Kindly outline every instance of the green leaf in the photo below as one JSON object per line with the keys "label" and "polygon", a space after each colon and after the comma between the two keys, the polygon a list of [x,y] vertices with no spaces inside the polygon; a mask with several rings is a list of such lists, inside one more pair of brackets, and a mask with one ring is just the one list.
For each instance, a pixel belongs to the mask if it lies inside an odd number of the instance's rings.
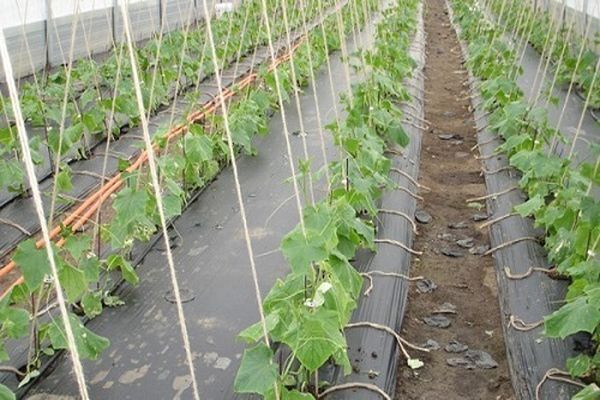
{"label": "green leaf", "polygon": [[85,293],[81,301],[81,304],[85,313],[88,318],[93,318],[101,314],[102,310],[102,295],[100,292],[94,293]]}
{"label": "green leaf", "polygon": [[101,267],[99,259],[95,256],[90,257],[86,257],[82,259],[79,263],[79,265],[83,271],[85,276],[88,283],[94,283],[98,281],[100,276],[100,271]]}
{"label": "green leaf", "polygon": [[0,314],[1,328],[6,331],[9,337],[16,339],[26,336],[29,332],[29,323],[30,313],[23,309],[14,307],[9,307],[1,311]]}
{"label": "green leaf", "polygon": [[66,238],[65,242],[64,247],[76,261],[80,260],[84,254],[90,250],[91,244],[91,237],[86,235],[71,235]]}
{"label": "green leaf", "polygon": [[323,260],[327,255],[327,251],[318,243],[307,240],[300,229],[296,229],[287,235],[286,235],[282,241],[281,248],[284,255],[288,261],[294,273],[304,274],[307,273],[309,265],[313,262],[317,262]]}
{"label": "green leaf", "polygon": [[61,285],[67,296],[68,301],[72,303],[76,302],[79,298],[87,289],[87,281],[83,271],[68,264],[65,262],[59,272],[59,278]]}
{"label": "green leaf", "polygon": [[[262,326],[262,322],[260,321],[245,329],[238,334],[237,338],[245,341],[248,343],[254,343],[263,338],[264,336]],[[265,321],[267,328],[268,333],[276,327],[280,320],[279,315],[275,313],[271,313],[265,316]]]}
{"label": "green leaf", "polygon": [[109,272],[116,269],[120,269],[122,275],[125,280],[132,285],[135,286],[139,283],[139,278],[133,267],[123,256],[119,255],[110,255],[107,260],[107,268]]}
{"label": "green leaf", "polygon": [[329,259],[329,264],[331,267],[331,272],[341,283],[346,290],[356,299],[359,295],[364,282],[364,280],[357,271],[343,255],[334,251]]}
{"label": "green leaf", "polygon": [[305,237],[299,225],[294,230],[284,237],[281,246],[282,251],[284,255],[289,262],[292,269],[295,273],[305,274],[312,262],[319,262],[325,259],[332,250],[336,248],[338,241],[336,233],[336,224],[337,220],[330,207],[321,203],[319,206],[307,208],[304,213],[304,222],[306,235]]}
{"label": "green leaf", "polygon": [[2,384],[0,384],[0,400],[16,400],[16,397],[14,393],[6,386]]}
{"label": "green leaf", "polygon": [[50,273],[51,271],[46,249],[37,249],[33,239],[28,239],[19,245],[13,259],[23,274],[23,276],[27,285],[31,291],[37,290],[43,281],[45,275]]}
{"label": "green leaf", "polygon": [[5,348],[5,344],[4,343],[0,343],[0,361],[7,361],[11,358],[10,357],[8,353]]}
{"label": "green leaf", "polygon": [[21,192],[23,189],[24,179],[24,173],[22,168],[19,162],[15,160],[4,160],[0,159],[0,187],[6,187],[10,191],[14,191]]}
{"label": "green leaf", "polygon": [[572,358],[567,359],[567,369],[572,377],[580,377],[585,375],[589,371],[592,364],[592,359],[588,355],[582,354]]}
{"label": "green leaf", "polygon": [[124,305],[125,303],[119,296],[113,295],[106,295],[103,300],[104,304],[108,307],[118,307]]}
{"label": "green leaf", "polygon": [[56,181],[55,179],[57,190],[60,192],[70,192],[73,188],[71,173],[70,169],[68,166],[61,169],[61,170],[56,177]]}
{"label": "green leaf", "polygon": [[339,349],[345,349],[346,343],[345,339],[336,323],[338,319],[337,313],[320,309],[317,313],[309,314],[301,324],[300,331],[296,340],[291,343],[287,343],[295,353],[299,361],[310,371],[315,371],[320,367]]}
{"label": "green leaf", "polygon": [[523,217],[525,217],[533,215],[542,208],[545,204],[544,200],[541,195],[537,195],[525,202],[514,207],[516,212]]}
{"label": "green leaf", "polygon": [[[96,360],[98,357],[110,344],[109,340],[96,334],[85,327],[77,317],[69,313],[70,322],[78,351],[81,358],[86,359]],[[68,346],[62,321],[53,320],[50,325],[48,331],[48,336],[54,349],[68,349]]]}
{"label": "green leaf", "polygon": [[399,145],[403,147],[407,146],[409,142],[409,137],[406,133],[403,127],[400,123],[395,123],[388,128],[387,133],[392,140]]}
{"label": "green leaf", "polygon": [[163,197],[163,206],[166,218],[170,218],[175,217],[181,215],[182,211],[182,200],[180,196],[169,194]]}
{"label": "green leaf", "polygon": [[186,160],[193,163],[199,163],[213,159],[213,141],[208,136],[204,135],[185,135],[185,144]]}
{"label": "green leaf", "polygon": [[566,304],[549,316],[544,317],[545,334],[550,337],[563,339],[572,334],[579,332],[584,332],[593,333],[600,322],[600,311],[595,307],[589,304],[585,298],[580,298],[572,302]]}
{"label": "green leaf", "polygon": [[71,148],[75,144],[81,140],[84,132],[84,127],[83,123],[79,122],[67,128],[61,133],[59,129],[55,129],[49,132],[48,137],[48,144],[54,154],[66,154]]}
{"label": "green leaf", "polygon": [[600,400],[600,388],[594,383],[589,385],[575,395],[572,399],[573,400]]}
{"label": "green leaf", "polygon": [[281,393],[281,400],[313,400],[315,399],[313,395],[309,393],[306,393],[300,392],[296,390],[289,391],[286,389],[284,387]]}
{"label": "green leaf", "polygon": [[276,384],[278,373],[276,364],[273,361],[273,351],[262,342],[254,347],[245,350],[242,359],[241,364],[234,382],[234,390],[238,393],[256,393],[264,395]]}

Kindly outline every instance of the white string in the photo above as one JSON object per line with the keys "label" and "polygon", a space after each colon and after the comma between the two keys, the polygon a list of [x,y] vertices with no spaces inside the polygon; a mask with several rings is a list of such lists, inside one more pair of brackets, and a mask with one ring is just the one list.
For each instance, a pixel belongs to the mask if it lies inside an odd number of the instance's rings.
{"label": "white string", "polygon": [[[299,217],[300,224],[303,235],[306,237],[306,232],[303,218],[302,205],[301,206],[299,191],[296,174],[293,155],[289,138],[289,131],[285,111],[285,105],[283,99],[281,85],[276,64],[273,64],[274,66],[273,72],[278,99],[279,106],[282,120],[283,128],[282,134],[284,135],[289,165],[291,172],[292,183],[295,195],[296,205]],[[276,55],[273,44],[270,23],[268,17],[268,12],[266,0],[261,0],[262,9],[267,35],[270,54],[273,63],[276,63]]]}
{"label": "white string", "polygon": [[[323,125],[321,117],[321,108],[318,95],[317,94],[316,81],[310,38],[307,26],[307,16],[306,16],[304,0],[299,0],[299,7],[302,14],[302,24],[307,43],[307,51],[310,75],[310,83],[313,88],[312,92],[316,115],[317,127],[319,134],[322,156],[323,155],[325,175],[328,188],[327,192],[331,192],[331,180],[328,165],[329,165],[323,132]],[[329,53],[324,56],[329,59]]]}
{"label": "white string", "polygon": [[[270,347],[268,335],[268,331],[265,319],[260,290],[257,271],[254,259],[254,254],[247,221],[245,206],[243,200],[243,196],[239,177],[235,151],[230,128],[226,101],[221,99],[220,104],[223,115],[223,122],[225,130],[230,158],[233,172],[237,198],[240,209],[240,214],[244,232],[244,236],[248,253],[255,292],[265,344]],[[216,50],[213,36],[209,10],[207,4],[207,0],[202,0],[203,3],[205,22],[207,26],[208,39],[213,63],[215,70],[215,77],[219,94],[220,96],[223,91],[222,79],[219,70]],[[279,394],[276,389],[276,398],[279,400]],[[268,26],[268,18],[265,18],[266,23]]]}
{"label": "white string", "polygon": [[[181,78],[183,73],[183,66],[185,59],[186,54],[188,47],[188,39],[190,31],[192,20],[191,18],[193,14],[193,0],[189,0],[188,17],[186,20],[185,25],[183,42],[181,46],[180,61],[177,67],[177,76],[175,82],[174,98],[172,100],[173,103],[171,109],[168,126],[172,126],[175,118],[176,107],[179,103],[177,101],[179,97],[180,87]],[[167,147],[169,143],[168,141]]]}
{"label": "white string", "polygon": [[561,124],[565,114],[568,104],[569,97],[572,93],[576,83],[576,79],[580,64],[582,59],[585,52],[585,43],[587,42],[589,35],[591,31],[591,25],[592,17],[586,26],[581,47],[576,61],[570,81],[570,84],[567,93],[567,97],[564,104],[556,127],[559,128]]}
{"label": "white string", "polygon": [[[562,23],[562,16],[566,7],[566,3],[564,1],[560,11],[561,18],[559,20],[557,15],[559,3],[556,3],[552,10],[549,29],[547,33],[538,64],[532,88],[537,91],[536,96],[532,96],[529,101],[534,100],[533,102],[534,108],[537,103],[537,101],[542,91],[543,85],[542,83],[546,77],[546,68],[542,71],[541,67],[545,64],[545,68],[549,64],[544,62],[545,58],[550,59],[554,46],[556,35],[552,35],[555,22],[556,24],[556,34],[560,28],[559,28]],[[535,89],[538,82],[538,78],[540,79],[539,84],[539,89]],[[552,36],[552,42],[549,42]],[[551,43],[550,47],[547,46]]]}
{"label": "white string", "polygon": [[42,202],[40,191],[33,163],[27,134],[19,101],[17,89],[14,80],[14,76],[3,30],[0,28],[0,54],[11,100],[24,162],[35,208],[45,244],[45,247],[55,287],[56,296],[64,326],[68,348],[71,353],[74,373],[78,384],[80,395],[83,400],[89,400],[84,373],[79,354],[61,285],[53,249],[50,243],[49,229],[47,224]]}
{"label": "white string", "polygon": [[[66,68],[66,79],[61,112],[61,119],[59,129],[58,154],[56,155],[54,171],[54,177],[58,176],[59,172],[62,155],[61,153],[65,128],[67,108],[67,105],[69,97],[69,90],[71,83],[75,43],[77,28],[79,21],[80,7],[80,0],[76,0],[75,7],[75,15],[72,26],[68,64]],[[53,223],[55,206],[57,194],[57,185],[54,185],[52,191],[48,226],[52,227]],[[59,48],[64,61],[64,55],[60,42],[60,38],[58,38]],[[57,35],[58,35],[55,19],[52,19]]]}
{"label": "white string", "polygon": [[192,384],[194,396],[196,400],[200,399],[193,363],[193,358],[190,346],[189,339],[185,317],[183,310],[179,286],[171,250],[170,242],[164,210],[153,146],[150,137],[138,72],[133,43],[132,44],[131,30],[128,11],[124,1],[121,6],[126,37],[128,47],[137,102],[148,161],[152,183],[158,209],[163,238],[165,243],[166,253],[174,295],[175,297],[180,327]]}
{"label": "white string", "polygon": [[[570,79],[570,82],[565,99],[559,118],[556,125],[556,131],[559,130],[566,112],[569,102],[569,100],[575,86],[576,76],[579,69],[580,64],[584,54],[585,46],[582,44],[580,51],[579,50],[578,55],[572,75]],[[583,43],[586,42],[591,29],[591,17],[585,29],[584,39]],[[554,135],[552,143],[549,151],[554,151],[558,142],[557,135]]]}
{"label": "white string", "polygon": [[572,141],[571,146],[568,157],[569,161],[574,154],[576,145],[581,132],[581,130],[591,99],[593,91],[597,78],[600,67],[600,57],[596,64],[589,91],[587,95],[585,100],[583,109],[579,119],[577,127],[576,132]]}
{"label": "white string", "polygon": [[[294,52],[290,52],[290,60],[289,60],[292,84],[292,89],[294,93],[295,104],[299,122],[300,132],[304,155],[305,160],[308,162],[309,158],[307,146],[305,125],[304,125],[302,108],[300,103],[298,83],[294,59]],[[286,30],[286,43],[289,50],[292,46],[286,4],[286,0],[280,0],[282,10],[285,32]],[[313,182],[311,170],[309,165],[308,172],[309,191],[311,200],[311,205],[315,203]]]}

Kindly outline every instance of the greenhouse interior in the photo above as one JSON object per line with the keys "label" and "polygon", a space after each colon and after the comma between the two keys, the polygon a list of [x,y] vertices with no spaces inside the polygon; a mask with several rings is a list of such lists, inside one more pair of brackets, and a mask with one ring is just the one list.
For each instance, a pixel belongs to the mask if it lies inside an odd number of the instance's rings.
{"label": "greenhouse interior", "polygon": [[2,0],[0,28],[0,400],[176,399],[361,400],[600,400],[600,0]]}

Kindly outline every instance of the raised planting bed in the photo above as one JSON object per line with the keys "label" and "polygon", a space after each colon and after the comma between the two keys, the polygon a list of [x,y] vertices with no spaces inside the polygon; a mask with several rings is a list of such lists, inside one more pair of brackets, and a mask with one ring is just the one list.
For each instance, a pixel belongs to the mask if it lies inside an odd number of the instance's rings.
{"label": "raised planting bed", "polygon": [[[575,146],[578,151],[569,156],[570,142],[578,134],[576,127],[583,110],[578,100],[567,105],[569,110],[561,125],[567,144],[554,155],[551,150],[554,135],[552,115],[547,119],[544,110],[527,108],[526,101],[537,64],[533,53],[526,53],[522,66],[525,73],[520,81],[525,92],[525,98],[513,74],[515,63],[520,63],[514,49],[504,46],[502,37],[492,32],[499,29],[493,22],[486,22],[484,10],[472,6],[472,1],[453,1],[455,26],[463,40],[462,47],[471,73],[470,82],[473,105],[476,111],[479,134],[479,148],[489,193],[487,204],[491,219],[489,226],[501,297],[501,307],[505,318],[504,330],[514,389],[518,397],[526,399],[543,398],[569,399],[578,389],[577,384],[566,383],[564,369],[568,368],[573,376],[579,375],[573,364],[578,351],[589,347],[589,336],[572,334],[582,331],[594,332],[595,322],[587,320],[590,325],[583,325],[577,319],[579,305],[593,313],[593,306],[583,297],[576,303],[572,287],[568,293],[568,303],[562,307],[569,282],[560,278],[563,274],[573,280],[588,279],[576,272],[579,264],[592,261],[568,240],[560,239],[559,219],[581,212],[578,207],[574,212],[561,202],[570,194],[573,202],[589,202],[590,207],[599,200],[588,189],[595,178],[583,172],[582,182],[575,175],[593,167],[594,158],[590,159],[585,147]],[[577,237],[577,230],[586,229],[587,215],[581,214],[580,219],[564,230]],[[471,22],[483,19],[480,33]],[[545,229],[535,229],[530,215],[535,217],[535,223]],[[558,212],[556,220],[550,217],[551,210]],[[565,102],[563,94],[558,100]]]}

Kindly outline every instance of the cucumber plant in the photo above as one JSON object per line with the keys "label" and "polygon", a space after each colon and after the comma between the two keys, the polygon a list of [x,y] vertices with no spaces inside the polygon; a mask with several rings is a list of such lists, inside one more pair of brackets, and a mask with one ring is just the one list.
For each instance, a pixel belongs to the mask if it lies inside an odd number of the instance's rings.
{"label": "cucumber plant", "polygon": [[[559,273],[569,278],[570,284],[564,304],[553,313],[544,317],[544,335],[553,338],[562,338],[583,332],[591,336],[593,344],[592,349],[567,361],[567,368],[570,374],[590,384],[574,397],[579,400],[597,399],[600,379],[600,354],[599,350],[600,325],[600,262],[598,255],[600,248],[600,202],[592,190],[600,184],[600,147],[596,145],[589,146],[590,157],[577,163],[575,158],[565,158],[553,151],[554,140],[567,140],[549,124],[546,109],[531,106],[524,97],[512,75],[519,56],[501,40],[498,26],[486,19],[484,11],[471,0],[453,0],[457,23],[461,26],[463,38],[469,42],[468,66],[474,74],[483,81],[480,87],[484,107],[489,114],[489,127],[505,140],[498,150],[506,154],[512,167],[521,173],[519,184],[528,195],[527,201],[515,207],[515,211],[523,217],[533,217],[537,226],[545,230],[546,236],[544,243],[550,261]],[[476,22],[483,21],[479,30]]]}
{"label": "cucumber plant", "polygon": [[[87,157],[91,146],[85,139],[92,136],[96,143],[110,135],[117,136],[123,131],[139,125],[139,117],[131,75],[131,67],[122,44],[115,47],[107,58],[101,62],[89,59],[78,60],[73,64],[69,88],[66,69],[61,68],[32,82],[23,81],[20,88],[20,101],[26,121],[32,128],[45,128],[45,139],[33,137],[32,150],[46,145],[54,159],[64,160],[59,169],[67,168],[68,161]],[[213,73],[211,60],[205,44],[205,27],[190,27],[188,34],[176,31],[151,39],[135,52],[140,67],[146,108],[152,115],[167,106],[177,92],[190,91],[199,76],[207,76]],[[219,51],[219,58],[226,63],[234,61],[238,53],[246,54],[256,46],[265,44],[267,39],[262,24],[259,0],[243,2],[231,17],[216,19],[213,25],[214,35]],[[6,145],[3,139],[9,135],[12,128],[10,100],[0,95],[0,110],[7,120],[0,124],[0,155],[9,154],[14,156],[0,161],[0,190],[5,188],[24,195],[23,171],[18,152],[13,151],[12,142]],[[307,0],[307,18],[316,18],[319,14],[317,6],[319,0]],[[280,18],[274,18],[274,31],[277,38],[284,33],[283,23]],[[301,25],[300,12],[292,13],[290,24],[293,29]],[[270,14],[277,14],[280,1],[268,0]],[[294,0],[285,0],[289,9],[294,9]],[[324,5],[330,6],[335,0],[323,0]],[[63,119],[63,99],[66,99],[65,114]],[[178,74],[180,63],[182,74]],[[38,165],[43,161],[38,157]],[[106,132],[111,125],[112,131]],[[63,175],[63,181],[69,178]],[[64,124],[64,129],[58,129]]]}
{"label": "cucumber plant", "polygon": [[[549,31],[552,36],[556,30],[555,21],[557,17],[552,17],[552,12],[556,13],[563,8],[560,4],[555,5],[556,11],[551,9],[545,10],[537,8],[533,11],[531,3],[516,0],[509,0],[504,6],[504,15],[502,23],[507,25],[510,29],[515,30],[518,24],[521,32],[531,32],[529,39],[531,45],[540,53],[544,52],[544,46],[547,51],[546,55],[558,70],[557,80],[558,84],[569,84],[572,80],[576,88],[586,95],[590,93],[590,108],[595,109],[600,109],[600,80],[593,81],[594,72],[600,56],[595,51],[600,43],[598,34],[593,38],[588,32],[587,36],[572,32],[578,28],[576,27],[569,29],[568,25],[576,22],[568,20],[558,29],[556,39],[548,39]],[[490,5],[491,10],[499,15],[503,6],[501,0],[491,0]],[[530,17],[520,19],[518,15],[525,15]],[[588,27],[581,28],[586,31]],[[550,40],[554,40],[553,46]],[[559,65],[558,60],[562,60]]]}
{"label": "cucumber plant", "polygon": [[[402,84],[403,80],[411,75],[416,63],[408,56],[411,38],[416,28],[417,0],[395,0],[389,9],[383,11],[372,50],[362,50],[366,64],[357,63],[357,68],[364,68],[365,80],[352,85],[352,100],[344,99],[347,119],[329,126],[337,146],[341,148],[344,159],[331,162],[327,167],[331,172],[331,189],[325,198],[303,210],[303,228],[299,225],[284,237],[281,243],[281,249],[290,267],[290,272],[284,279],[278,280],[265,298],[263,304],[267,332],[270,343],[274,343],[283,356],[283,363],[278,366],[274,363],[275,349],[265,345],[261,323],[256,323],[240,333],[239,338],[252,346],[245,350],[235,382],[235,390],[240,393],[256,393],[267,399],[281,398],[286,399],[314,399],[320,386],[327,383],[315,380],[317,371],[327,363],[332,363],[340,367],[347,375],[351,370],[344,330],[357,304],[363,283],[362,278],[350,263],[359,248],[375,249],[374,220],[377,214],[376,202],[384,189],[394,187],[388,176],[392,162],[383,153],[391,146],[405,146],[409,140],[400,122],[402,113],[398,104],[410,98]],[[371,1],[371,9],[377,4]],[[365,209],[368,214],[360,216]]]}

